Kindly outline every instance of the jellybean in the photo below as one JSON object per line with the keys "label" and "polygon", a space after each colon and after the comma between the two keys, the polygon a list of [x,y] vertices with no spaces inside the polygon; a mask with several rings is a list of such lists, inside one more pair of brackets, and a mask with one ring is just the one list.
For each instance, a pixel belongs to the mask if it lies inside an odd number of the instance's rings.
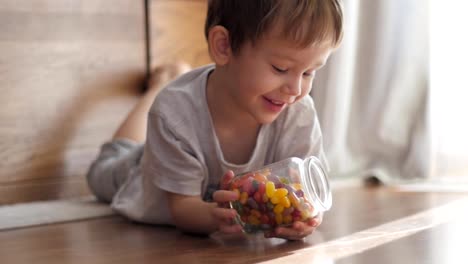
{"label": "jellybean", "polygon": [[262,196],[258,190],[257,192],[255,192],[253,197],[254,199],[257,203],[261,203],[263,202],[262,200]]}
{"label": "jellybean", "polygon": [[297,190],[290,185],[286,185],[285,187],[288,191],[288,193],[291,193],[296,191]]}
{"label": "jellybean", "polygon": [[289,198],[286,196],[284,196],[280,198],[279,201],[279,202],[283,207],[288,208],[292,205],[291,204]]}
{"label": "jellybean", "polygon": [[282,214],[275,214],[275,220],[277,225],[281,225],[283,222],[283,218]]}
{"label": "jellybean", "polygon": [[292,207],[288,207],[290,208],[285,208],[283,212],[283,216],[292,215],[292,214],[294,210],[294,208]]}
{"label": "jellybean", "polygon": [[284,184],[280,182],[281,183],[275,183],[275,187],[278,188],[285,188],[285,184]]}
{"label": "jellybean", "polygon": [[288,190],[285,188],[278,188],[274,194],[274,196],[278,197],[278,198],[286,196],[288,194]]}
{"label": "jellybean", "polygon": [[260,222],[263,224],[268,224],[270,220],[268,216],[266,214],[262,214],[260,218]]}
{"label": "jellybean", "polygon": [[256,200],[255,202],[254,198],[250,197],[247,199],[247,203],[250,207],[250,208],[258,210],[258,206]]}
{"label": "jellybean", "polygon": [[276,214],[282,214],[282,213],[284,209],[284,208],[281,204],[277,204],[274,208],[275,215]]}
{"label": "jellybean", "polygon": [[263,183],[267,182],[267,177],[264,175],[260,173],[255,173],[253,177],[255,177],[253,178],[259,182],[259,183]]}
{"label": "jellybean", "polygon": [[242,192],[240,195],[240,199],[238,200],[242,203],[240,204],[245,204],[247,201],[248,197],[248,193],[246,192]]}
{"label": "jellybean", "polygon": [[263,215],[257,210],[254,209],[250,211],[250,214],[255,216],[255,217],[259,218]]}
{"label": "jellybean", "polygon": [[250,194],[251,194],[253,190],[252,183],[253,179],[252,178],[248,178],[244,180],[242,184],[242,190],[247,193]]}
{"label": "jellybean", "polygon": [[265,203],[258,203],[259,211],[261,212],[265,212],[267,211],[267,207]]}
{"label": "jellybean", "polygon": [[304,192],[300,189],[299,188],[296,192],[296,195],[299,197],[304,197]]}
{"label": "jellybean", "polygon": [[286,224],[290,224],[292,221],[292,216],[290,215],[286,215],[288,216],[284,216],[283,219],[284,223]]}
{"label": "jellybean", "polygon": [[274,183],[270,181],[269,180],[266,184],[266,193],[268,197],[269,198],[273,197],[274,194],[276,190]]}
{"label": "jellybean", "polygon": [[299,217],[300,219],[301,213],[299,210],[295,209],[294,210],[291,214],[293,217]]}
{"label": "jellybean", "polygon": [[258,191],[262,196],[265,192],[266,188],[266,186],[264,182],[260,182],[258,187]]}
{"label": "jellybean", "polygon": [[276,214],[275,216],[274,212],[270,211],[267,215],[268,215],[270,221],[270,225],[274,226],[276,223]]}
{"label": "jellybean", "polygon": [[250,215],[248,218],[248,222],[253,225],[258,225],[260,224],[260,220],[256,217],[254,215]]}
{"label": "jellybean", "polygon": [[252,188],[255,193],[257,191],[259,186],[259,182],[258,181],[254,179],[252,182]]}
{"label": "jellybean", "polygon": [[269,202],[265,205],[267,205],[268,210],[272,211],[274,207],[274,205],[270,202]]}
{"label": "jellybean", "polygon": [[279,198],[276,196],[274,196],[270,198],[270,202],[273,204],[275,204],[275,205],[279,203]]}
{"label": "jellybean", "polygon": [[293,192],[292,192],[288,194],[288,197],[292,206],[296,208],[300,207],[299,206],[299,199],[295,193]]}

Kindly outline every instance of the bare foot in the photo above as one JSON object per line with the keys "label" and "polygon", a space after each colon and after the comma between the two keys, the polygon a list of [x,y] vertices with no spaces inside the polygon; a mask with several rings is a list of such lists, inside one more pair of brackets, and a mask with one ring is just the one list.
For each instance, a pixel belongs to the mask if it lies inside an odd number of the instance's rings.
{"label": "bare foot", "polygon": [[178,63],[166,64],[160,65],[155,68],[151,74],[151,77],[149,83],[149,91],[156,92],[154,93],[159,93],[162,88],[168,83],[183,74],[189,71],[191,68],[187,63],[177,62]]}

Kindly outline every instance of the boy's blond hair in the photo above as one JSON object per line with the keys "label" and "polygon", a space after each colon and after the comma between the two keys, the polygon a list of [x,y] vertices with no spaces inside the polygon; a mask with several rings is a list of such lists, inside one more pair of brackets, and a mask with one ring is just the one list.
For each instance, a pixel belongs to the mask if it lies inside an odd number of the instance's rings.
{"label": "boy's blond hair", "polygon": [[207,16],[205,27],[205,35],[207,39],[209,31],[214,26],[219,25],[225,27],[229,32],[231,48],[234,54],[239,52],[241,46],[247,41],[251,41],[253,44],[274,25],[280,25],[282,34],[287,39],[297,44],[298,47],[305,47],[312,44],[316,44],[325,41],[330,41],[334,47],[338,46],[341,41],[343,32],[343,16],[341,0],[209,0]]}

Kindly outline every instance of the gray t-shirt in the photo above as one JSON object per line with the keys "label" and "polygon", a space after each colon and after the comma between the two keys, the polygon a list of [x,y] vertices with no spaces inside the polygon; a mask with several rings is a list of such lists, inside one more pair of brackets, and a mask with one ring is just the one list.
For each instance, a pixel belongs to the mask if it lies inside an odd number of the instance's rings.
{"label": "gray t-shirt", "polygon": [[214,129],[206,98],[206,84],[209,73],[214,69],[214,65],[207,65],[185,74],[169,84],[157,97],[149,112],[147,139],[141,164],[122,187],[113,200],[113,208],[132,219],[143,222],[159,224],[171,224],[171,217],[168,208],[165,191],[192,196],[201,195],[205,201],[211,200],[211,193],[217,189],[220,180],[227,170],[232,170],[236,173],[257,169],[265,165],[291,157],[305,158],[312,155],[318,157],[327,165],[322,146],[322,137],[320,127],[311,97],[307,96],[284,110],[274,122],[260,128],[255,147],[248,162],[244,164],[234,164],[225,160]]}

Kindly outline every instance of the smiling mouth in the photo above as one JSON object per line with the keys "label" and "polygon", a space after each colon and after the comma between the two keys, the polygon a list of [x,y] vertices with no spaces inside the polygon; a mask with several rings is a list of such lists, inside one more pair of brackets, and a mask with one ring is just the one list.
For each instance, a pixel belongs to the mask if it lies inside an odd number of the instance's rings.
{"label": "smiling mouth", "polygon": [[267,101],[276,106],[279,106],[280,107],[284,105],[286,103],[279,101],[273,100],[266,97],[264,97]]}

